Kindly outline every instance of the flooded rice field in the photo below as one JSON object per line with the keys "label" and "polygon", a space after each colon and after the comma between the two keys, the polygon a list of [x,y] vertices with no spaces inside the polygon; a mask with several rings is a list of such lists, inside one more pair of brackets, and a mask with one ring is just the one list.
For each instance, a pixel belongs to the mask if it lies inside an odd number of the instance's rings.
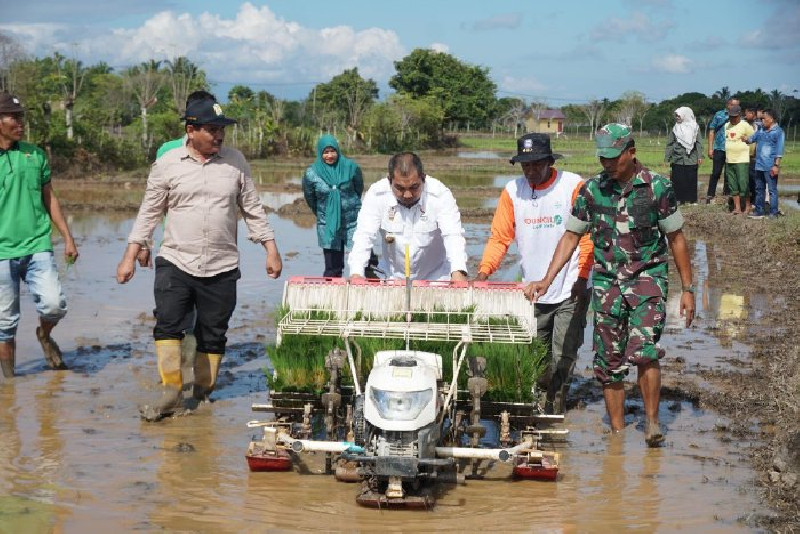
{"label": "flooded rice field", "polygon": [[[375,510],[356,505],[357,485],[341,483],[321,473],[324,463],[311,461],[285,473],[250,473],[244,455],[253,431],[247,428],[253,402],[263,402],[267,397],[265,343],[274,342],[274,309],[281,296],[283,283],[265,278],[263,250],[243,240],[238,306],[231,323],[228,350],[213,403],[200,405],[192,413],[153,424],[140,421],[137,406],[156,395],[159,387],[152,342],[153,271],[141,268],[127,286],[117,286],[114,277],[133,215],[85,213],[71,215],[71,225],[82,254],[77,264],[61,272],[71,310],[53,334],[63,349],[68,371],[48,371],[34,335],[36,312],[25,294],[18,340],[18,378],[0,384],[0,532],[90,532],[128,531],[213,532],[329,530],[368,531],[503,530],[541,532],[617,532],[623,529],[646,532],[757,532],[755,517],[765,513],[748,455],[755,442],[731,439],[721,431],[733,423],[727,415],[702,409],[685,390],[708,387],[703,376],[709,370],[727,369],[748,356],[750,348],[737,342],[736,329],[778,304],[769,295],[737,293],[719,279],[719,260],[706,242],[692,241],[700,314],[695,326],[684,330],[677,316],[677,294],[670,299],[670,318],[665,336],[664,387],[660,417],[666,428],[666,445],[658,450],[645,448],[642,430],[643,413],[640,401],[631,387],[624,433],[610,436],[599,389],[591,378],[591,328],[587,329],[566,416],[567,440],[553,445],[564,455],[557,482],[513,481],[508,466],[497,465],[481,480],[441,486],[436,505],[431,511]],[[271,214],[284,262],[283,277],[319,274],[323,267],[313,228]],[[488,232],[488,224],[466,224],[473,273]],[[515,279],[512,253],[494,280]],[[288,193],[282,200],[265,193],[264,203],[290,202],[298,197]]]}

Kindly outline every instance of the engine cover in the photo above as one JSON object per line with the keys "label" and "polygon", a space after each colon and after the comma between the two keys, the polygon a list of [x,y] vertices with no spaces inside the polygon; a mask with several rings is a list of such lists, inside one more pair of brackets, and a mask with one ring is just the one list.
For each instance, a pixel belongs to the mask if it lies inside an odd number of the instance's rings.
{"label": "engine cover", "polygon": [[386,431],[415,431],[435,421],[439,407],[437,388],[437,380],[441,378],[441,358],[438,354],[419,351],[396,350],[398,351],[381,351],[376,353],[372,370],[368,378],[365,393],[364,417],[371,425]]}

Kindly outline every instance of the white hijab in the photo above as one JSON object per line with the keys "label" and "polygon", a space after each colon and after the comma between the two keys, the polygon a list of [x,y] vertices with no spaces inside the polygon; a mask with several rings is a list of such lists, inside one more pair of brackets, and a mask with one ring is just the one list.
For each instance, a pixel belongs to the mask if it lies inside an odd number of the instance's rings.
{"label": "white hijab", "polygon": [[687,154],[691,152],[695,145],[699,129],[693,111],[688,107],[681,107],[675,110],[675,112],[681,120],[674,125],[673,132],[677,140],[686,149]]}

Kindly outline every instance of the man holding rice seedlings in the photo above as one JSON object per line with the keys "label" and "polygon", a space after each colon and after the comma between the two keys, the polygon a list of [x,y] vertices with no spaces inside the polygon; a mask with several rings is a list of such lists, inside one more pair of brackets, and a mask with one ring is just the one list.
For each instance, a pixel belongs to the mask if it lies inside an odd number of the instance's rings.
{"label": "man holding rice seedlings", "polygon": [[[584,182],[579,175],[554,168],[555,160],[563,157],[552,152],[549,135],[541,133],[530,133],[517,140],[518,153],[509,161],[513,164],[520,161],[524,175],[508,183],[501,194],[491,227],[491,234],[485,248],[475,281],[487,280],[499,267],[512,241],[516,241],[519,252],[523,283],[527,283],[544,278],[550,260],[562,235],[565,231],[572,204]],[[536,302],[537,336],[547,347],[548,367],[536,383],[546,393],[545,412],[561,414],[565,411],[566,395],[579,348],[583,341],[588,299],[587,284],[592,262],[592,242],[586,234],[562,271],[556,276],[546,293],[541,295]]]}
{"label": "man holding rice seedlings", "polygon": [[625,428],[625,394],[623,381],[630,366],[636,366],[645,413],[644,432],[647,446],[658,447],[664,440],[658,413],[661,380],[659,362],[665,352],[658,344],[665,322],[668,279],[668,244],[671,248],[682,285],[680,312],[687,327],[691,325],[696,309],[691,266],[686,240],[682,232],[683,221],[670,181],[642,166],[636,158],[635,144],[630,128],[620,124],[607,124],[597,132],[595,141],[603,172],[587,181],[575,199],[566,227],[543,279],[527,285],[525,294],[534,301],[543,296],[571,257],[582,235],[588,233],[594,243],[594,260],[592,308],[594,312],[594,374],[601,383],[612,432],[619,432]]}
{"label": "man holding rice seedlings", "polygon": [[174,412],[182,402],[181,342],[185,317],[194,307],[197,316],[195,325],[196,349],[193,397],[205,401],[215,388],[218,371],[226,348],[228,323],[236,304],[236,284],[240,277],[237,241],[237,220],[240,210],[248,229],[248,239],[265,247],[267,276],[276,279],[282,272],[282,261],[270,226],[250,174],[249,164],[238,150],[223,147],[226,126],[236,122],[224,116],[220,105],[210,100],[198,100],[187,107],[185,118],[186,144],[162,155],[152,166],[144,199],[128,240],[128,245],[117,270],[117,281],[124,284],[134,277],[137,254],[151,239],[154,230],[168,212],[163,241],[155,261],[156,267],[154,289],[156,307],[155,344],[158,367],[162,380],[162,397],[158,402],[143,407],[141,413],[144,420],[156,421]]}
{"label": "man holding rice seedlings", "polygon": [[388,166],[388,177],[374,183],[365,194],[357,220],[352,249],[348,256],[348,266],[351,277],[363,277],[374,245],[380,240],[381,253],[378,268],[390,278],[405,278],[406,252],[408,256],[411,278],[419,280],[446,280],[467,281],[466,244],[459,210],[452,192],[440,181],[425,174],[420,158],[412,152],[404,152],[391,157]]}

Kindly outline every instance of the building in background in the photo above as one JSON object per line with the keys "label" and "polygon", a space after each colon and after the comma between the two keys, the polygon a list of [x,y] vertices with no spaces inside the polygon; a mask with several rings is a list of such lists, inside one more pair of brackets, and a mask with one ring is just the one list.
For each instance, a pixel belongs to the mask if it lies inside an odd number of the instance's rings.
{"label": "building in background", "polygon": [[564,131],[564,123],[565,117],[560,109],[537,109],[531,108],[525,118],[525,126],[526,132],[555,134],[558,138]]}

